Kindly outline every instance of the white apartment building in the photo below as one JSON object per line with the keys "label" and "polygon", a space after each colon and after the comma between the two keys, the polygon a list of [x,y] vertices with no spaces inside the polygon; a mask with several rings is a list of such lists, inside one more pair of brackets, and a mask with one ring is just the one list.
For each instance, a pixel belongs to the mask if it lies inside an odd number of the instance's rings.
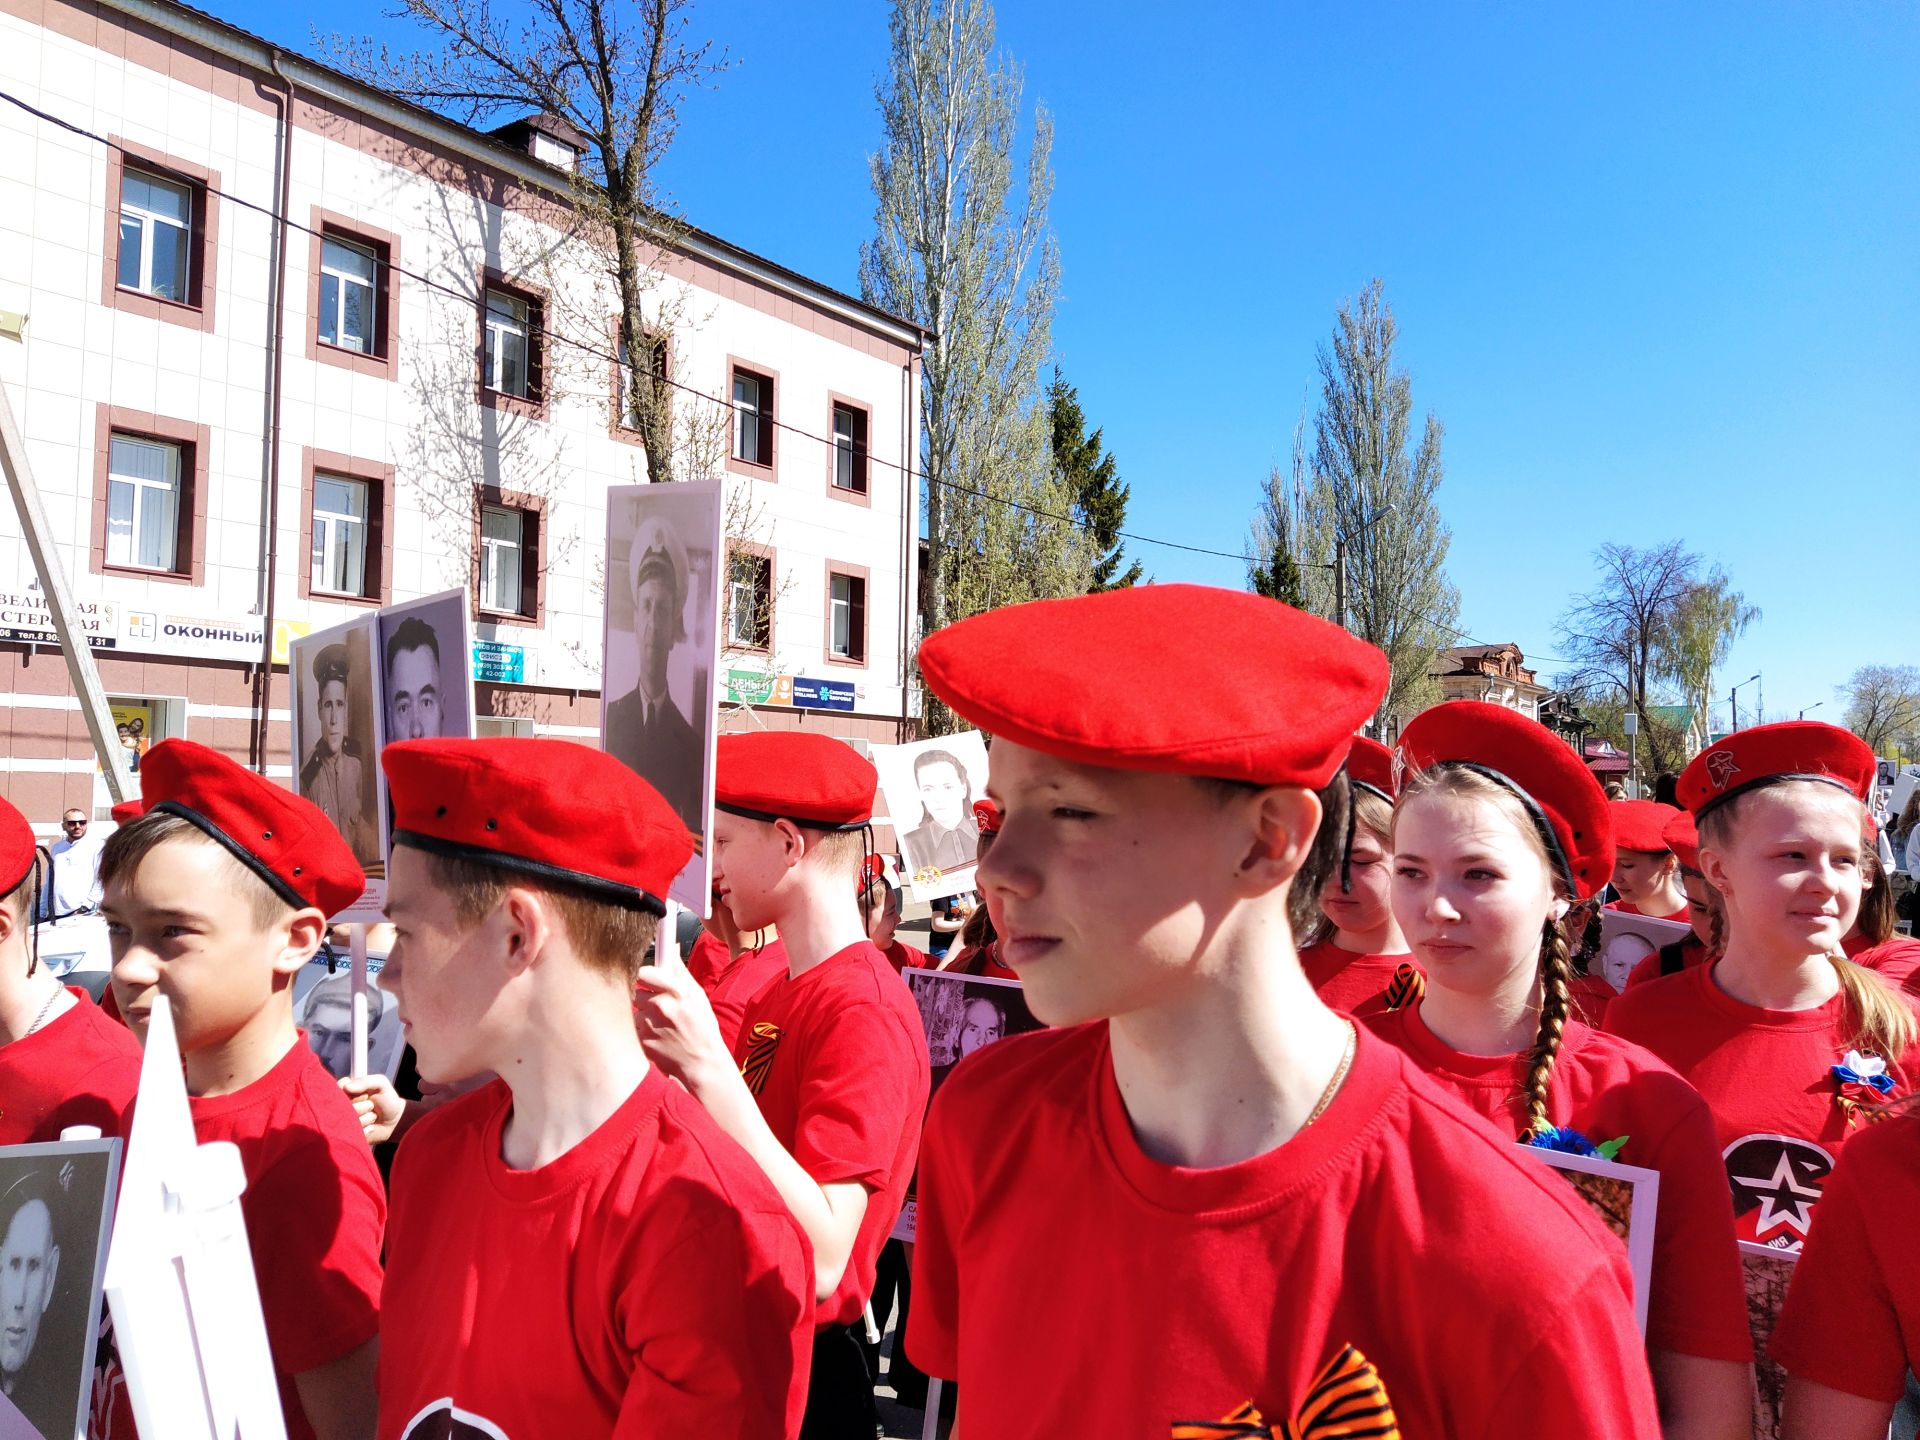
{"label": "white apartment building", "polygon": [[[606,486],[646,480],[645,453],[623,423],[613,321],[618,296],[568,202],[573,149],[564,127],[525,121],[489,135],[463,128],[168,0],[0,0],[0,313],[0,369],[111,700],[152,739],[185,734],[283,777],[290,773],[286,644],[374,607],[466,584],[474,595],[476,703],[481,732],[598,736]],[[690,230],[657,260],[650,315],[675,392],[681,476],[725,476],[733,540],[725,698],[754,704],[757,722],[892,743],[918,702],[906,683],[917,588],[919,328],[708,235]],[[64,806],[100,804],[87,736],[12,507],[0,505],[0,790],[46,831]]]}

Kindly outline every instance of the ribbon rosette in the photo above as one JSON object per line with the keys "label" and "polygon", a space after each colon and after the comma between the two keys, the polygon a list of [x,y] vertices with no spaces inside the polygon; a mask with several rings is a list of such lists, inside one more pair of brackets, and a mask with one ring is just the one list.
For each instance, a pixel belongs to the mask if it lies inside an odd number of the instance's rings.
{"label": "ribbon rosette", "polygon": [[1830,1067],[1830,1073],[1839,1084],[1835,1100],[1847,1124],[1851,1127],[1864,1116],[1869,1119],[1875,1118],[1874,1110],[1896,1089],[1896,1082],[1888,1072],[1885,1058],[1850,1049],[1843,1062]]}
{"label": "ribbon rosette", "polygon": [[1623,1136],[1597,1145],[1582,1133],[1569,1127],[1543,1125],[1520,1139],[1522,1144],[1557,1152],[1613,1161],[1630,1137]]}
{"label": "ribbon rosette", "polygon": [[1400,1433],[1391,1402],[1375,1368],[1353,1345],[1347,1345],[1317,1375],[1295,1417],[1269,1422],[1253,1404],[1246,1403],[1218,1422],[1176,1422],[1171,1429],[1171,1440],[1360,1440],[1399,1440]]}

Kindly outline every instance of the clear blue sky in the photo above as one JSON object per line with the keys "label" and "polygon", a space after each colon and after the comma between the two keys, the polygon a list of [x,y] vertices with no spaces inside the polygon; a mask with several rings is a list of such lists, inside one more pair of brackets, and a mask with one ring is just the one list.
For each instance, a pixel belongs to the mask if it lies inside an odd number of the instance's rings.
{"label": "clear blue sky", "polygon": [[[1238,553],[1267,467],[1283,460],[1337,303],[1379,275],[1397,315],[1417,405],[1447,425],[1442,509],[1455,534],[1449,568],[1475,638],[1516,641],[1550,673],[1553,617],[1591,578],[1594,545],[1683,539],[1728,572],[1765,617],[1736,648],[1726,679],[1762,671],[1770,715],[1826,702],[1819,718],[1839,718],[1834,688],[1859,664],[1920,662],[1919,591],[1904,541],[1916,513],[1920,377],[1920,6],[1893,3],[1567,4],[1092,4],[1002,0],[999,39],[1057,121],[1055,220],[1066,293],[1053,330],[1058,360],[1132,483],[1131,530]],[[865,160],[879,138],[873,88],[887,57],[885,4],[708,0],[693,21],[729,47],[733,68],[687,104],[666,187],[693,223],[849,291],[873,213]],[[1240,585],[1239,563],[1136,546],[1156,577]],[[228,19],[296,45],[304,25],[260,0],[208,1]],[[366,0],[341,0],[327,21],[404,42],[407,33]]]}

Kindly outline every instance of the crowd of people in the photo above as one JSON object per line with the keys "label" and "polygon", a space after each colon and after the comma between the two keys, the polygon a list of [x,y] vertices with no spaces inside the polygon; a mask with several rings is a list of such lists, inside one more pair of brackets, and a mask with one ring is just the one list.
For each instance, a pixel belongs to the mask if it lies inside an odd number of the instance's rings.
{"label": "crowd of people", "polygon": [[[113,942],[113,984],[99,1005],[39,967],[29,931],[43,880],[26,820],[0,803],[0,1145],[52,1139],[73,1123],[126,1135],[155,997],[171,1007],[198,1137],[234,1141],[248,1169],[244,1206],[289,1435],[334,1440],[583,1436],[869,1440],[881,1359],[903,1398],[924,1374],[950,1383],[964,1440],[1052,1437],[1740,1437],[1755,1434],[1755,1361],[1783,1366],[1788,1440],[1882,1440],[1908,1387],[1920,1339],[1920,1116],[1911,1102],[1920,945],[1896,934],[1869,748],[1840,728],[1804,721],[1739,730],[1698,754],[1661,800],[1612,800],[1570,747],[1530,718],[1480,701],[1450,701],[1409,720],[1391,749],[1360,736],[1386,691],[1386,658],[1336,627],[1255,595],[1160,584],[986,612],[928,637],[919,664],[930,690],[992,739],[987,794],[955,793],[915,831],[944,865],[976,859],[979,901],[941,918],[938,957],[901,940],[899,867],[873,856],[874,768],[845,742],[807,732],[724,735],[718,742],[710,917],[683,964],[652,952],[663,897],[695,844],[674,805],[607,754],[562,740],[409,738],[383,752],[395,825],[387,907],[395,933],[380,981],[406,1025],[406,1080],[329,1076],[295,1029],[290,983],[364,884],[362,864],[317,806],[200,745],[168,739],[145,755],[142,806],[100,847],[97,900]],[[1626,1249],[1544,1154],[1572,1154],[1658,1173],[1649,1279],[1638,1297]],[[900,971],[936,968],[1015,981],[1041,1030],[1009,1035],[1005,1006],[969,1000],[936,1055]],[[1740,1243],[1799,1258],[1777,1329],[1756,1355]],[[1679,927],[1616,991],[1596,962],[1609,910]],[[90,1429],[112,1440],[134,1433],[122,1371],[108,1358]],[[1196,669],[1187,636],[1232,636],[1233,666]],[[917,1212],[912,1248],[890,1238],[911,1183]]]}

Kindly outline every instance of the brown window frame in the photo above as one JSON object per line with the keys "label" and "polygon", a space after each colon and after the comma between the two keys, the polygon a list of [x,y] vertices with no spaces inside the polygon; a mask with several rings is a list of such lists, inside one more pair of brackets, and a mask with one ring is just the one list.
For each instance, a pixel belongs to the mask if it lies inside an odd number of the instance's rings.
{"label": "brown window frame", "polygon": [[[89,559],[90,573],[136,577],[167,584],[204,585],[211,431],[208,425],[100,404],[96,408],[94,479]],[[179,474],[186,491],[177,504],[175,568],[168,571],[108,562],[106,548],[111,441],[115,433],[180,446]]]}
{"label": "brown window frame", "polygon": [[[544,624],[548,503],[545,497],[505,490],[493,485],[476,486],[472,520],[470,580],[471,614],[475,622],[538,627]],[[484,607],[481,602],[483,513],[486,508],[517,510],[523,514],[521,590],[522,602],[520,610],[509,612]],[[527,526],[533,531],[531,543],[527,538]]]}
{"label": "brown window frame", "polygon": [[[495,411],[545,421],[550,415],[550,387],[547,382],[549,337],[547,318],[549,296],[546,290],[512,278],[488,267],[480,272],[477,289],[476,316],[476,388],[480,405]],[[523,302],[529,307],[528,334],[528,395],[523,397],[491,388],[486,382],[485,362],[487,299],[489,292],[498,292]]]}
{"label": "brown window frame", "polygon": [[[619,337],[620,321],[617,315],[610,318],[608,326],[610,365],[609,403],[609,435],[622,443],[639,444],[644,440],[639,429],[626,423],[624,378],[619,360]],[[642,333],[659,359],[654,371],[657,380],[670,381],[673,374],[673,342],[671,333],[649,330]]]}
{"label": "brown window frame", "polygon": [[[353,218],[315,206],[311,208],[306,355],[309,360],[335,365],[378,378],[397,379],[400,237],[367,226]],[[375,286],[375,332],[373,352],[363,353],[319,339],[323,241],[329,237],[375,251],[378,276]]]}
{"label": "brown window frame", "polygon": [[[777,481],[780,449],[777,423],[780,380],[778,372],[760,363],[728,355],[725,388],[729,427],[727,462],[729,472],[769,481]],[[759,417],[758,425],[767,460],[763,462],[744,460],[735,454],[738,418],[731,408],[735,377],[742,372],[762,382],[768,390],[768,400]]]}
{"label": "brown window frame", "polygon": [[[221,177],[219,173],[112,134],[108,138],[102,286],[102,303],[111,308],[211,333],[215,327]],[[192,189],[193,218],[190,226],[188,300],[174,301],[118,286],[119,232],[124,175],[127,168],[152,173]]]}
{"label": "brown window frame", "polygon": [[[870,648],[870,570],[866,567],[829,560],[826,564],[826,579],[824,593],[823,655],[825,664],[864,669],[869,664]],[[837,577],[844,577],[858,582],[861,588],[855,617],[859,634],[858,655],[844,656],[834,653],[832,646],[833,580]],[[854,627],[850,625],[850,639]]]}
{"label": "brown window frame", "polygon": [[[747,541],[730,541],[729,548],[728,586],[723,604],[725,649],[770,656],[775,652],[777,615],[775,602],[777,567],[776,551],[770,547]],[[750,559],[764,564],[766,580],[763,637],[762,643],[744,644],[733,639],[731,607],[732,563],[735,559]]]}
{"label": "brown window frame", "polygon": [[[844,395],[829,391],[827,436],[829,441],[828,450],[827,490],[830,497],[845,503],[871,507],[871,450],[872,406]],[[836,483],[839,448],[834,423],[835,412],[845,409],[858,417],[858,433],[853,455],[854,489],[840,488]]]}
{"label": "brown window frame", "polygon": [[[377,608],[392,602],[395,466],[303,446],[302,469],[300,566],[297,591],[301,598]],[[316,479],[321,474],[365,482],[370,488],[367,523],[367,548],[363,576],[369,588],[361,595],[312,588],[312,528]]]}

